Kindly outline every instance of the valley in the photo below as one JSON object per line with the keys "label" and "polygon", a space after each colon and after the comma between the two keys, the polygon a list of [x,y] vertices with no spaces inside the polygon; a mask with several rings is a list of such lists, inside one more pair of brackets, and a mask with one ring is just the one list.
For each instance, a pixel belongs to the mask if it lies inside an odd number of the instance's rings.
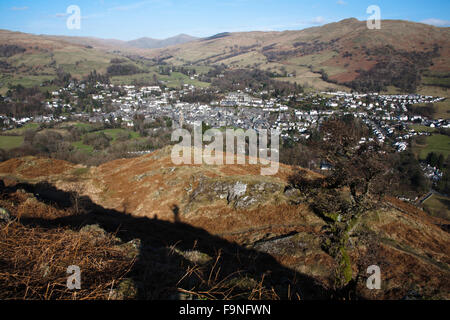
{"label": "valley", "polygon": [[[382,29],[368,30],[366,22],[352,18],[300,30],[280,31],[224,32],[203,38],[183,34],[163,40],[145,37],[129,41],[79,36],[52,36],[0,30],[0,267],[0,299],[69,300],[450,300],[450,116],[450,28],[400,20],[382,20]],[[231,164],[175,163],[173,149],[184,145],[182,155],[209,152],[245,162]],[[68,264],[83,269],[83,287],[74,292],[65,285]],[[381,288],[372,291],[367,284],[369,265],[381,269]],[[273,160],[267,165],[253,160],[265,154]],[[271,175],[260,174],[274,163],[277,170]],[[193,143],[198,133],[201,142]]]}

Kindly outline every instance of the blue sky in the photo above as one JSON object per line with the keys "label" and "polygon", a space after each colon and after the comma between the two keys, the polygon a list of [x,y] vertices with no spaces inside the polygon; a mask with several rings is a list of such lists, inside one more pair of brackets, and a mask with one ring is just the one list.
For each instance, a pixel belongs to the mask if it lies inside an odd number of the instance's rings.
{"label": "blue sky", "polygon": [[[296,30],[353,17],[366,21],[369,16],[365,11],[369,5],[378,5],[381,9],[382,19],[400,19],[427,23],[439,26],[450,26],[450,0],[440,0],[327,0],[72,0],[68,1],[64,0],[21,0],[15,1],[1,0],[0,5],[0,29],[5,29],[37,34],[69,35],[76,36],[89,36],[127,40],[143,37],[164,38],[183,33],[201,37],[208,36],[221,32],[285,30]],[[80,30],[69,30],[66,26],[67,15],[66,10],[71,5],[80,6],[82,18]]]}

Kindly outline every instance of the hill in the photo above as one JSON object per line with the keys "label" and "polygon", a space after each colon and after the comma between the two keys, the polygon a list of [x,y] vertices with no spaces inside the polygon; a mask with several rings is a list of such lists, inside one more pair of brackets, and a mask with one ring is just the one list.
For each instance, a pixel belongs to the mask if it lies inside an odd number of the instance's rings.
{"label": "hill", "polygon": [[176,36],[165,39],[156,39],[145,37],[129,41],[125,41],[113,39],[104,39],[92,37],[81,37],[59,36],[42,36],[56,40],[68,42],[74,44],[86,46],[91,46],[98,49],[108,50],[131,49],[135,48],[140,49],[156,49],[165,48],[170,46],[184,44],[196,40],[197,38],[185,34],[181,34]]}
{"label": "hill", "polygon": [[[175,165],[170,160],[170,148],[165,148],[144,157],[118,160],[90,168],[55,160],[31,157],[10,160],[0,164],[0,176],[6,184],[0,205],[8,210],[29,228],[36,224],[46,228],[63,228],[67,230],[79,230],[82,226],[96,224],[120,238],[122,244],[137,238],[143,242],[140,260],[129,276],[140,284],[142,296],[167,297],[168,292],[155,295],[158,287],[151,279],[164,273],[166,290],[186,293],[204,298],[224,298],[225,292],[244,295],[248,299],[256,288],[264,289],[260,298],[297,298],[306,299],[351,297],[355,299],[450,298],[449,235],[442,226],[445,222],[429,216],[418,208],[393,198],[386,198],[352,224],[340,249],[344,254],[345,261],[336,260],[327,248],[334,245],[328,233],[334,222],[317,214],[303,198],[301,192],[290,187],[289,180],[294,168],[281,165],[279,173],[272,177],[261,177],[259,166],[233,165],[219,167]],[[366,288],[366,268],[371,265],[379,265],[382,271],[382,290],[371,291]],[[217,276],[215,284],[200,279],[211,272]],[[345,277],[347,285],[338,290],[341,276]],[[317,174],[303,170],[310,179],[319,178]],[[142,269],[149,262],[145,273]]]}
{"label": "hill", "polygon": [[[40,85],[44,82],[55,79],[59,70],[70,73],[74,78],[80,79],[94,70],[104,75],[110,66],[114,66],[113,61],[117,61],[126,66],[139,71],[144,78],[152,80],[158,69],[155,61],[146,58],[141,54],[150,51],[146,49],[139,49],[133,46],[149,46],[149,43],[145,44],[145,40],[128,43],[120,40],[83,37],[46,36],[0,30],[0,94],[5,94],[9,86],[20,84],[27,87]],[[164,40],[155,40],[152,45],[158,47],[189,41],[194,38],[186,35],[179,36]],[[112,79],[113,84],[117,82],[131,84],[132,80],[128,78],[122,79]],[[187,76],[179,75],[187,83],[193,82]],[[52,90],[56,88],[46,86],[42,89]],[[166,77],[169,82],[174,79]],[[203,84],[197,81],[196,83]]]}
{"label": "hill", "polygon": [[164,40],[144,38],[128,42],[90,38],[39,36],[0,31],[0,45],[16,45],[27,50],[10,56],[0,57],[2,78],[1,83],[35,82],[49,77],[56,65],[76,75],[85,74],[95,68],[100,72],[104,72],[112,58],[117,55],[129,57],[142,62],[148,59],[157,64],[165,63],[180,66],[217,66],[224,65],[228,68],[254,68],[271,71],[279,80],[295,82],[315,90],[347,90],[389,92],[417,92],[425,94],[447,96],[450,76],[450,28],[440,28],[424,24],[397,20],[383,20],[381,30],[368,30],[365,20],[347,19],[342,21],[299,31],[223,33],[199,40],[184,34]]}
{"label": "hill", "polygon": [[43,84],[41,83],[55,79],[57,74],[58,69],[71,73],[75,77],[80,78],[88,74],[95,69],[100,73],[105,73],[112,59],[120,57],[119,55],[103,51],[105,50],[95,49],[91,46],[79,43],[69,42],[57,37],[45,36],[39,36],[17,32],[12,32],[0,29],[0,94],[4,94],[9,86],[20,84],[27,87]]}
{"label": "hill", "polygon": [[125,41],[113,39],[104,39],[92,37],[83,37],[61,36],[53,36],[41,35],[41,37],[47,37],[56,41],[61,41],[77,45],[85,46],[89,46],[93,48],[107,50],[111,50],[123,48],[127,48],[127,42]]}
{"label": "hill", "polygon": [[[414,22],[391,20],[383,20],[381,30],[368,30],[366,22],[355,19],[347,19],[342,21],[299,31],[227,33],[159,51],[160,56],[172,57],[166,61],[176,64],[194,63],[213,64],[224,64],[234,67],[255,67],[292,75],[290,81],[319,86],[324,84],[321,80],[351,86],[355,80],[374,90],[376,89],[367,84],[369,77],[374,81],[386,81],[387,86],[394,85],[404,90],[408,88],[401,81],[412,82],[415,76],[424,72],[437,83],[438,79],[448,78],[450,70],[450,28],[439,28]],[[413,73],[410,79],[400,79],[404,71]],[[434,81],[427,79],[428,84]]]}
{"label": "hill", "polygon": [[146,37],[130,41],[127,42],[127,45],[134,48],[147,49],[156,49],[163,48],[175,45],[178,45],[190,42],[199,39],[185,34],[181,34],[176,36],[161,40],[157,39],[149,38]]}

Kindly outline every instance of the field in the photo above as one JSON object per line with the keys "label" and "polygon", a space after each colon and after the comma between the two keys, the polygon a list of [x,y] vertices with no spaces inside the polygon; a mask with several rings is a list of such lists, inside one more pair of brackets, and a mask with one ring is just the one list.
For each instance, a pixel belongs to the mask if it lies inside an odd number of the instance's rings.
{"label": "field", "polygon": [[447,100],[435,104],[436,109],[436,113],[434,116],[435,119],[440,119],[438,118],[446,119],[450,118],[450,101],[448,98]]}
{"label": "field", "polygon": [[6,150],[10,150],[21,146],[24,140],[25,139],[21,136],[0,136],[0,149]]}
{"label": "field", "polygon": [[329,90],[333,90],[348,91],[348,88],[344,87],[345,86],[338,85],[331,83],[322,80],[320,74],[314,73],[309,71],[302,74],[298,74],[294,77],[282,78],[277,78],[275,79],[281,81],[294,82],[305,87],[305,92],[317,92],[317,90],[322,90],[320,91]]}
{"label": "field", "polygon": [[6,131],[8,132],[6,133],[10,135],[0,135],[0,149],[7,150],[7,151],[16,148],[20,147],[23,143],[24,142],[24,138],[23,136],[26,131],[32,129],[37,129],[39,128],[39,124],[33,123],[29,123],[19,128]]}
{"label": "field", "polygon": [[115,56],[107,54],[101,55],[96,51],[85,49],[80,49],[77,51],[63,51],[55,52],[54,59],[58,65],[60,65],[65,71],[70,73],[75,76],[80,77],[84,75],[89,74],[92,70],[96,70],[100,73],[105,73],[106,69],[109,65],[110,61]]}
{"label": "field", "polygon": [[129,134],[131,139],[138,139],[140,136],[137,132],[125,130],[126,129],[105,129],[97,132],[100,133],[102,132],[114,140],[115,142],[119,134],[124,134],[128,133]]}
{"label": "field", "polygon": [[83,123],[75,123],[74,125],[79,128],[83,128],[87,130],[91,129],[93,127],[89,124]]}
{"label": "field", "polygon": [[443,154],[446,159],[450,154],[450,137],[445,135],[438,134],[434,134],[431,136],[427,137],[426,141],[426,145],[418,145],[416,144],[413,148],[414,153],[418,155],[421,160],[425,159],[429,153],[434,152],[439,154]]}
{"label": "field", "polygon": [[[112,129],[95,129],[95,126],[87,123],[77,122],[72,122],[68,123],[64,123],[57,126],[53,129],[47,129],[39,130],[40,125],[35,123],[29,123],[24,126],[23,127],[7,131],[9,135],[0,136],[0,149],[10,150],[21,146],[24,140],[23,136],[26,131],[31,129],[38,130],[39,134],[50,131],[58,133],[63,137],[66,138],[70,135],[69,130],[70,127],[76,127],[82,129],[84,129],[89,132],[98,134],[103,133],[111,139],[111,143],[116,143],[120,134],[129,134],[127,141],[132,141],[141,139],[139,133],[129,130],[120,128]],[[83,136],[79,141],[71,142],[72,146],[79,150],[89,153],[93,153],[94,149],[92,146],[83,144]]]}
{"label": "field", "polygon": [[[118,128],[119,129],[103,129],[105,130],[94,131],[94,133],[99,134],[103,133],[107,136],[112,139],[111,143],[115,143],[120,134],[127,134],[128,132],[129,136],[128,141],[140,139],[142,137],[136,132],[132,131]],[[93,153],[95,149],[91,146],[83,144],[83,137],[80,141],[74,142],[72,143],[72,147],[73,146],[79,150],[89,153]],[[83,127],[87,129],[91,128],[89,125],[80,123],[75,123],[77,124],[72,124],[78,127]]]}
{"label": "field", "polygon": [[37,129],[39,128],[39,124],[35,123],[29,123],[19,128],[10,130],[7,131],[8,134],[21,135],[22,135],[26,132],[25,131],[32,129]]}
{"label": "field", "polygon": [[433,216],[441,218],[448,220],[450,220],[450,200],[449,198],[438,195],[435,194],[423,204],[425,210]]}
{"label": "field", "polygon": [[448,99],[438,103],[434,103],[435,110],[434,119],[448,119],[450,116],[450,93],[449,89],[440,87],[432,86],[422,86],[416,91],[420,94],[438,97],[444,97]]}
{"label": "field", "polygon": [[200,87],[202,88],[210,86],[210,84],[193,79],[183,74],[177,72],[173,72],[170,76],[164,75],[160,75],[153,71],[149,71],[149,72],[132,75],[120,76],[115,76],[111,78],[111,82],[116,85],[127,85],[135,83],[152,83],[155,76],[167,86],[171,88],[181,88],[185,84],[193,85],[196,87]]}
{"label": "field", "polygon": [[[15,34],[11,37],[17,37],[16,41],[27,43],[28,47],[35,43],[34,51],[16,54],[8,58],[1,58],[1,61],[11,65],[13,69],[0,73],[0,94],[4,95],[10,86],[20,84],[26,87],[38,86],[45,81],[53,80],[56,76],[58,66],[76,78],[80,79],[94,70],[100,73],[105,73],[111,59],[118,56],[100,51],[86,48],[86,47],[64,43],[53,40],[35,38],[34,36],[22,34]],[[41,88],[47,90],[50,88]]]}
{"label": "field", "polygon": [[300,57],[293,58],[286,61],[291,65],[295,65],[306,66],[306,67],[311,66],[319,69],[325,67],[322,67],[322,64],[336,56],[335,52],[328,51],[320,54],[313,54]]}
{"label": "field", "polygon": [[227,65],[232,65],[230,66],[244,68],[249,66],[253,66],[255,64],[264,64],[264,65],[268,64],[267,61],[266,57],[262,54],[258,52],[249,52],[247,53],[241,54],[237,56],[230,58],[217,61],[215,64],[219,65],[223,63]]}
{"label": "field", "polygon": [[84,151],[88,153],[93,153],[94,149],[92,146],[85,145],[82,141],[72,142],[72,146],[78,149],[79,150]]}
{"label": "field", "polygon": [[416,124],[414,124],[409,126],[410,128],[415,130],[417,132],[423,132],[432,133],[436,131],[436,129],[434,128],[429,127],[422,125]]}
{"label": "field", "polygon": [[424,74],[424,75],[422,79],[422,83],[425,85],[432,86],[437,86],[445,88],[450,88],[450,74],[446,72],[435,72],[429,71]]}

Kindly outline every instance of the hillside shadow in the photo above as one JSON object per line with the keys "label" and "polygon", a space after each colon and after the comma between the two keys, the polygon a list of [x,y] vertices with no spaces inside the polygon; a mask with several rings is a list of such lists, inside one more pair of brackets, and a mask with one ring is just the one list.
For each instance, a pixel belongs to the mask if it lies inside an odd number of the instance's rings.
{"label": "hillside shadow", "polygon": [[[178,284],[190,263],[180,252],[188,252],[195,250],[213,257],[212,265],[220,251],[220,257],[214,269],[219,272],[218,280],[222,279],[229,275],[242,278],[251,278],[257,281],[264,279],[262,284],[267,291],[274,291],[282,299],[295,299],[299,296],[305,300],[329,299],[336,298],[335,293],[325,288],[313,278],[285,267],[278,263],[271,255],[251,249],[246,248],[209,233],[205,230],[184,223],[179,220],[179,210],[177,205],[172,206],[176,223],[159,220],[156,216],[152,219],[144,217],[135,217],[123,212],[104,208],[96,204],[88,197],[78,197],[77,201],[81,214],[50,220],[30,218],[21,218],[23,225],[51,228],[66,227],[77,231],[84,226],[97,224],[106,231],[114,234],[125,243],[137,239],[141,240],[141,248],[139,256],[129,275],[138,284],[138,299],[178,299],[176,288],[181,285],[189,290],[199,284],[195,280],[189,279]],[[21,189],[33,194],[41,201],[61,209],[72,207],[76,194],[60,190],[47,183],[40,183],[35,185],[27,184],[20,184],[7,188],[2,192],[13,193]],[[147,216],[153,216],[151,212]],[[176,251],[172,250],[175,246]]]}

